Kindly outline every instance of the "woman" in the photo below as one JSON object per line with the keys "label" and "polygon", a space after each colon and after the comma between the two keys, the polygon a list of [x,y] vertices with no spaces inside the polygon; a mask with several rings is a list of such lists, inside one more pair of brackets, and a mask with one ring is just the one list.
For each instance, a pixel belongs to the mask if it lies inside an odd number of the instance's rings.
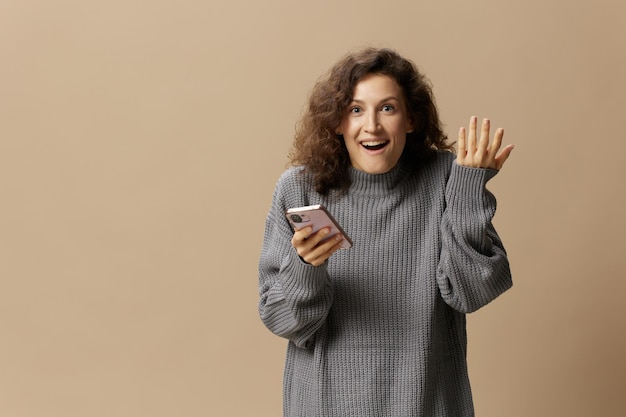
{"label": "woman", "polygon": [[[471,117],[469,131],[459,129],[457,157],[446,142],[429,84],[412,63],[393,50],[369,48],[346,56],[314,87],[307,110],[298,127],[291,157],[293,165],[278,180],[267,221],[259,266],[260,293],[259,312],[264,324],[274,333],[289,340],[284,378],[284,416],[474,416],[466,362],[466,337],[465,314],[477,310],[512,286],[507,254],[491,222],[496,206],[495,197],[485,189],[485,183],[499,171],[513,149],[511,145],[500,149],[504,130],[498,129],[491,141],[489,120],[484,120],[477,135],[477,118]],[[286,209],[315,204],[325,205],[355,244],[351,249],[338,250],[343,238],[340,234],[328,240],[327,228],[313,234],[308,227],[293,231],[285,217]]]}

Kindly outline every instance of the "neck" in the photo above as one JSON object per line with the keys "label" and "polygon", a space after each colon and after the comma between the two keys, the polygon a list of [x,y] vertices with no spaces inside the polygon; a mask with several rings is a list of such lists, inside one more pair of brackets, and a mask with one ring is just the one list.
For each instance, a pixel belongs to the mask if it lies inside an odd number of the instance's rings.
{"label": "neck", "polygon": [[388,195],[406,176],[409,172],[400,161],[396,166],[386,173],[380,174],[370,174],[359,170],[353,167],[348,168],[351,181],[350,193],[365,195],[375,197],[379,196],[382,197]]}

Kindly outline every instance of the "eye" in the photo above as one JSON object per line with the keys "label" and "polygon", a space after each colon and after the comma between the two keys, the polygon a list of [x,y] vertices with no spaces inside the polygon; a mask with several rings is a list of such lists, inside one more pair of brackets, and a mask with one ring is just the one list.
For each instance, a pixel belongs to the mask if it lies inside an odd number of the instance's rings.
{"label": "eye", "polygon": [[395,107],[392,105],[383,105],[381,109],[384,112],[391,112],[395,110]]}
{"label": "eye", "polygon": [[349,109],[349,112],[353,114],[357,114],[362,112],[362,110],[361,108],[357,106],[354,106]]}

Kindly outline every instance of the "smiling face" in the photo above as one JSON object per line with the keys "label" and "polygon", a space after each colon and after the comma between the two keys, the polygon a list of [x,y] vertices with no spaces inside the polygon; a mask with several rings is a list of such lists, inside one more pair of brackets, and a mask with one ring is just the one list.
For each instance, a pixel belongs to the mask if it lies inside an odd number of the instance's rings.
{"label": "smiling face", "polygon": [[402,154],[406,141],[406,133],[413,131],[413,126],[407,115],[405,100],[402,89],[392,77],[379,74],[369,74],[361,79],[355,86],[352,100],[343,116],[338,133],[342,134],[347,148],[352,166],[361,171],[372,174],[381,174],[389,171],[396,166]]}

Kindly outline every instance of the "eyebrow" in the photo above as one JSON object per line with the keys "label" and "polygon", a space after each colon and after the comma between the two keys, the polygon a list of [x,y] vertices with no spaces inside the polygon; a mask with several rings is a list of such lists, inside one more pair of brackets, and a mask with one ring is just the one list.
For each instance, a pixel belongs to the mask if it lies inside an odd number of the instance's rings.
{"label": "eyebrow", "polygon": [[[399,100],[396,96],[389,96],[379,101],[379,102],[383,102],[391,100],[394,100],[400,102],[400,98]],[[357,99],[353,99],[350,101],[357,103],[364,103],[364,101],[362,100]]]}

